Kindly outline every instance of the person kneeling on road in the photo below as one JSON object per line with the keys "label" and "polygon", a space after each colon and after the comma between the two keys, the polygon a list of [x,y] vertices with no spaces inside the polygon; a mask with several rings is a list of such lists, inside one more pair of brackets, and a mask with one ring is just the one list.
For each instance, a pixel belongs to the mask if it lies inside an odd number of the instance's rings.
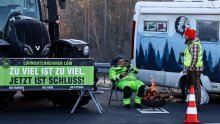
{"label": "person kneeling on road", "polygon": [[138,108],[140,108],[142,107],[141,103],[141,99],[142,99],[144,93],[145,85],[144,83],[138,80],[137,79],[134,75],[138,73],[138,69],[131,64],[125,61],[121,55],[117,55],[114,61],[115,65],[110,68],[109,75],[110,80],[115,81],[116,83],[117,88],[118,88],[123,91],[124,96],[123,97],[123,103],[126,108],[131,108],[130,101],[131,101],[130,98],[132,95],[132,90],[137,92],[134,102],[135,102],[135,106]]}

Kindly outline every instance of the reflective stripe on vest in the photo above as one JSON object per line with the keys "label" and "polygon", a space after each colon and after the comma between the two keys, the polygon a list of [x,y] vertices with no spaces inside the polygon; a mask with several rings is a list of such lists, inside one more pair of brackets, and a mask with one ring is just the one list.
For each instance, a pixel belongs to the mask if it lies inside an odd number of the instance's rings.
{"label": "reflective stripe on vest", "polygon": [[200,51],[199,50],[198,60],[196,64],[196,67],[200,67],[203,66],[202,55],[202,48],[200,42],[195,42],[194,40],[193,44],[190,45],[190,46],[186,47],[184,54],[184,66],[189,67],[191,63],[192,59],[191,53],[190,52],[191,45],[197,45],[195,44],[199,45]]}

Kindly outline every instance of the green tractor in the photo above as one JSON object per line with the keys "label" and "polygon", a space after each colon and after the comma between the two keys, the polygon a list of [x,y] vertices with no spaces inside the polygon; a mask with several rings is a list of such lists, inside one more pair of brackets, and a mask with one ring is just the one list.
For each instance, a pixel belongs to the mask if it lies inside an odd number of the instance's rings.
{"label": "green tractor", "polygon": [[[66,4],[66,0],[58,0],[60,1],[52,0],[1,0],[0,5],[0,58],[89,58],[89,50],[88,43],[80,40],[70,39],[59,39],[59,16],[57,11],[58,7],[65,9]],[[65,106],[71,107],[75,103],[79,96],[80,91],[74,90],[45,91],[26,91],[22,92],[25,97],[29,97],[34,98],[37,96],[42,96],[46,97],[56,105]],[[0,108],[4,108],[10,104],[13,100],[13,98],[17,91],[9,91],[0,91]],[[81,101],[79,105],[84,105],[88,103],[91,98],[88,96],[84,96]]]}

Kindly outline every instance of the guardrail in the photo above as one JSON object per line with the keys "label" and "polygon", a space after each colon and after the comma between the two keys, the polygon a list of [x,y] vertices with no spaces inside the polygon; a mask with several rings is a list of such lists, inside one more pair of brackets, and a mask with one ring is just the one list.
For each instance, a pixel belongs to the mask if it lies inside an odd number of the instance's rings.
{"label": "guardrail", "polygon": [[99,74],[103,76],[104,78],[104,84],[105,82],[106,76],[109,72],[109,70],[111,66],[111,64],[109,63],[94,63],[95,68],[98,69],[97,72],[97,74]]}

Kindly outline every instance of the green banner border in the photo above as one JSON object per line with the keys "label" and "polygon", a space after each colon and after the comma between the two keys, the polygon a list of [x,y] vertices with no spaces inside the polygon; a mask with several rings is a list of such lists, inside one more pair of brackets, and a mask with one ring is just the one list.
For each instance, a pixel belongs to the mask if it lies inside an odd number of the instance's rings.
{"label": "green banner border", "polygon": [[[0,62],[1,66],[5,69],[7,69],[14,66],[37,66],[41,66],[46,67],[51,65],[49,64],[54,64],[51,66],[57,67],[57,66],[61,67],[72,66],[93,66],[93,78],[92,76],[93,82],[88,85],[87,84],[83,85],[44,85],[32,86],[18,85],[0,86],[0,91],[26,91],[47,90],[85,90],[92,89],[94,84],[94,59],[90,58],[86,59],[78,58],[38,58],[0,58]],[[89,75],[88,73],[87,77]]]}

